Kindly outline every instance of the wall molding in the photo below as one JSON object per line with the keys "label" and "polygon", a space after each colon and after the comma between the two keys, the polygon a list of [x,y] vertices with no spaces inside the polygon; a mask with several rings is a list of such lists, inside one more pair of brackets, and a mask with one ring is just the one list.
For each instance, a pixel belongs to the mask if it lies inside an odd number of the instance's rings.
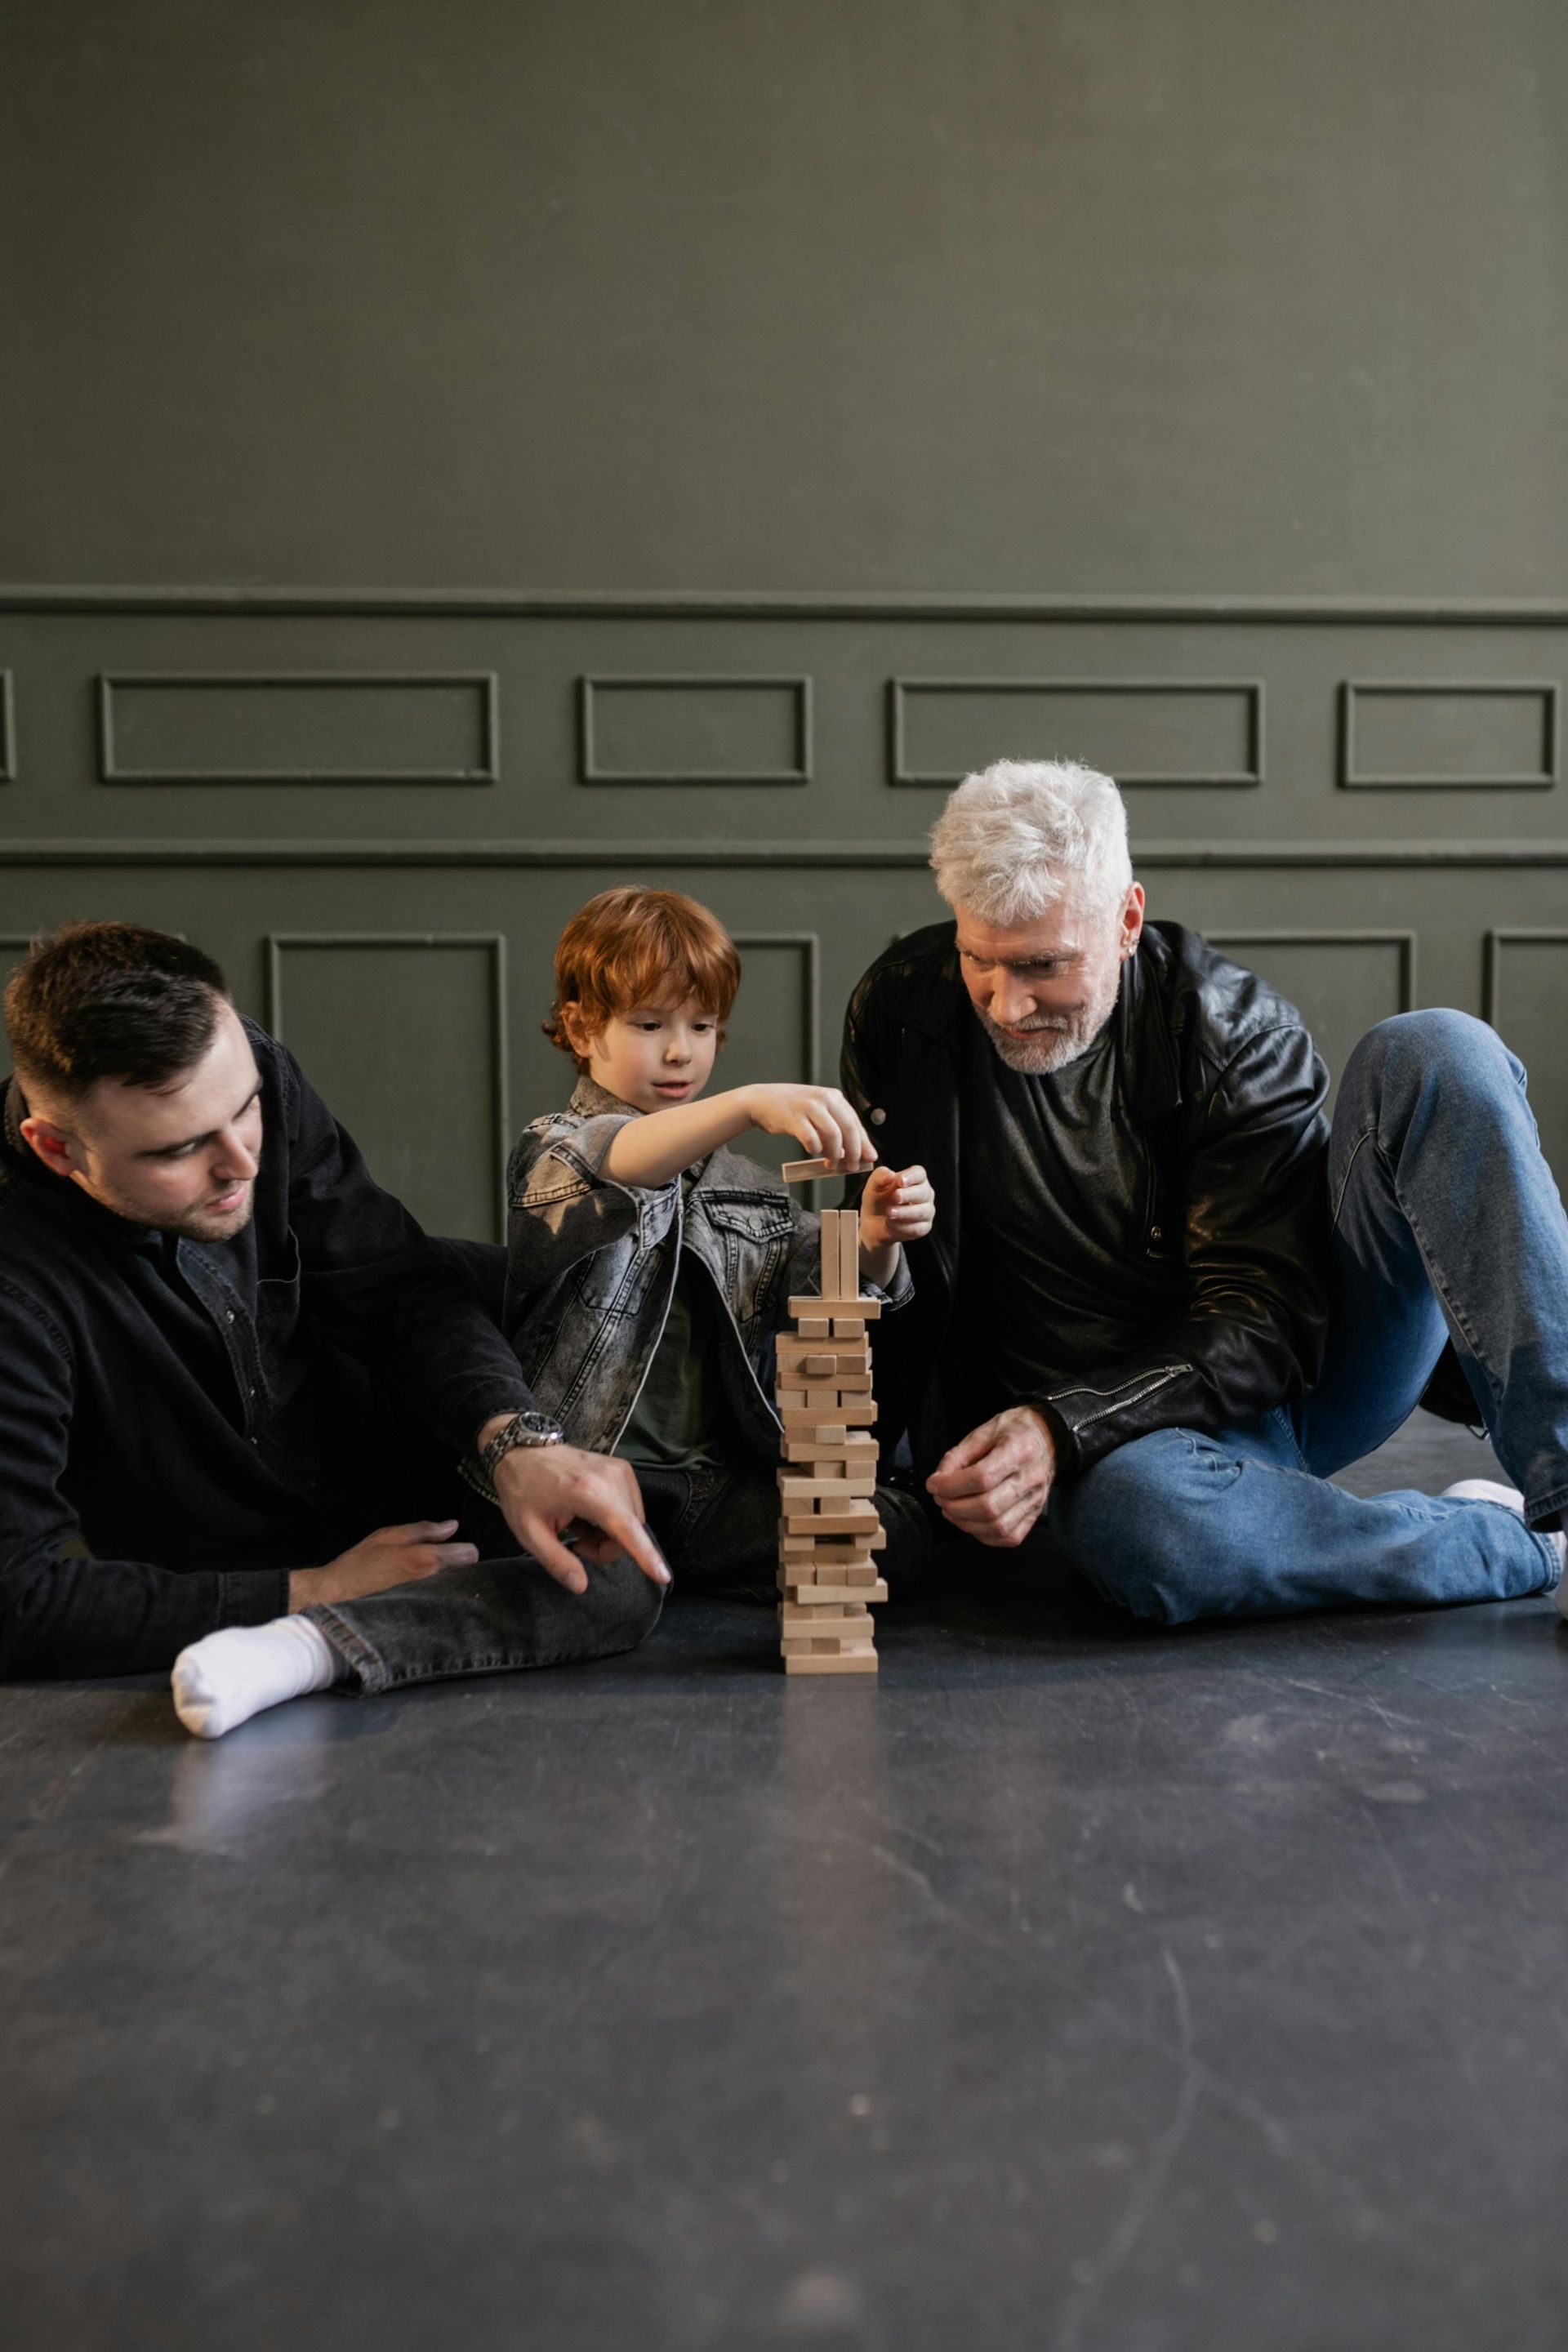
{"label": "wall molding", "polygon": [[237,584],[110,585],[0,583],[0,612],[90,614],[473,616],[494,617],[1022,620],[1233,623],[1540,626],[1568,625],[1568,603],[1560,598],[1475,599],[1328,596],[976,593],[931,591],[580,591],[265,587]]}
{"label": "wall molding", "polygon": [[[1484,791],[1554,789],[1559,778],[1561,735],[1561,694],[1556,681],[1448,679],[1440,677],[1419,680],[1343,680],[1340,689],[1340,758],[1338,782],[1342,788],[1360,790]],[[1545,700],[1544,755],[1541,770],[1528,773],[1491,775],[1481,773],[1445,776],[1394,772],[1356,772],[1356,702],[1360,696],[1537,698]]]}
{"label": "wall molding", "polygon": [[[118,785],[492,785],[500,782],[500,682],[498,672],[368,672],[303,670],[253,672],[152,671],[100,673],[96,684],[100,782]],[[379,771],[359,768],[143,770],[121,768],[116,761],[114,698],[119,689],[246,688],[269,690],[298,687],[345,688],[450,687],[458,685],[479,688],[482,760],[478,769],[421,771],[415,769]]]}
{"label": "wall molding", "polygon": [[15,687],[13,671],[0,668],[0,785],[16,782],[17,758]]}
{"label": "wall molding", "polygon": [[488,950],[490,958],[492,1042],[491,1109],[496,1142],[494,1190],[495,1238],[505,1238],[507,1217],[506,1171],[512,1139],[510,1122],[507,935],[498,932],[354,931],[335,929],[318,932],[268,932],[263,935],[265,1029],[280,1043],[285,1043],[284,1020],[283,954],[290,948],[346,948],[387,947],[423,950],[477,947]]}
{"label": "wall molding", "polygon": [[736,948],[743,951],[750,948],[791,947],[805,951],[805,992],[802,1010],[806,1045],[806,1084],[820,1084],[822,970],[821,936],[816,931],[764,931],[748,930],[731,933]]}
{"label": "wall molding", "polygon": [[[86,837],[0,838],[0,867],[164,866],[405,867],[743,867],[767,865],[815,869],[895,870],[927,866],[930,850],[924,840],[714,840],[710,836],[607,840],[598,839],[228,839],[182,836],[131,838]],[[1137,869],[1194,868],[1292,869],[1568,867],[1568,840],[1237,841],[1205,837],[1185,841],[1152,841],[1136,848]]]}
{"label": "wall molding", "polygon": [[[595,673],[578,677],[579,782],[595,785],[806,785],[813,782],[813,719],[812,680],[809,675],[700,674],[657,673],[638,674]],[[786,688],[795,698],[795,767],[791,770],[627,770],[601,768],[596,761],[595,697],[600,689],[658,692],[669,689],[707,690],[715,689]]]}
{"label": "wall molding", "polygon": [[1568,928],[1489,928],[1483,938],[1482,1018],[1495,1028],[1499,1028],[1501,994],[1501,966],[1503,952],[1510,946],[1536,944],[1568,946]]}
{"label": "wall molding", "polygon": [[1399,950],[1399,1013],[1416,1010],[1417,932],[1413,929],[1385,929],[1346,928],[1249,928],[1241,930],[1227,929],[1204,931],[1210,945],[1227,948],[1268,945],[1345,946],[1361,945],[1392,946]]}
{"label": "wall molding", "polygon": [[1005,678],[902,676],[889,679],[889,782],[894,786],[924,786],[952,790],[963,779],[963,772],[940,774],[910,770],[907,756],[907,702],[910,694],[1005,693],[1037,695],[1233,695],[1246,698],[1249,767],[1246,771],[1228,773],[1192,774],[1174,771],[1138,772],[1119,768],[1116,780],[1120,787],[1253,788],[1264,784],[1266,688],[1264,681],[1131,677]]}

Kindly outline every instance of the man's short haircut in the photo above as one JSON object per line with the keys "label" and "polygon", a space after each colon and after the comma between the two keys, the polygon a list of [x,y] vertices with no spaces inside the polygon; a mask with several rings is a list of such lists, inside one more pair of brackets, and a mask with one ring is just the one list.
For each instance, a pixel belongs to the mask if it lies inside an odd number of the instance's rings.
{"label": "man's short haircut", "polygon": [[128,922],[77,920],[37,940],[5,991],[5,1014],[15,1069],[25,1091],[75,1101],[103,1078],[148,1088],[163,1087],[197,1064],[210,1045],[228,988],[222,970],[204,950],[171,935]]}
{"label": "man's short haircut", "polygon": [[586,1072],[589,1060],[573,1045],[563,1015],[569,1007],[577,1012],[583,1034],[596,1038],[611,1019],[642,1005],[669,1009],[692,999],[718,1022],[721,1040],[741,982],[741,959],[729,934],[707,908],[681,893],[627,885],[605,889],[582,908],[563,931],[554,956],[556,992],[550,1017],[542,1026],[546,1036]]}
{"label": "man's short haircut", "polygon": [[1132,879],[1124,803],[1113,780],[1079,762],[1000,761],[970,776],[954,791],[931,832],[931,864],[942,898],[992,925],[1006,928],[1038,920],[1065,896],[1077,896],[1091,914],[1119,909]]}

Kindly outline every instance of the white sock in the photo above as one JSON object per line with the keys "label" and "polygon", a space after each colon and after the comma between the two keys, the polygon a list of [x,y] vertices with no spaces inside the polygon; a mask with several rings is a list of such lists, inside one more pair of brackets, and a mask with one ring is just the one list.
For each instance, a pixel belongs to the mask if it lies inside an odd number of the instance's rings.
{"label": "white sock", "polygon": [[343,1664],[317,1625],[306,1616],[291,1613],[258,1626],[226,1628],[186,1647],[175,1660],[172,1676],[174,1707],[184,1726],[198,1737],[216,1739],[264,1709],[329,1686],[345,1674]]}
{"label": "white sock", "polygon": [[[1496,1482],[1480,1479],[1465,1479],[1451,1485],[1443,1491],[1442,1498],[1489,1502],[1507,1507],[1522,1517],[1524,1511],[1524,1498],[1520,1492]],[[1568,1535],[1562,1531],[1542,1531],[1558,1554],[1560,1581],[1555,1591],[1560,1614],[1568,1620],[1568,1578],[1563,1577],[1563,1570],[1568,1568]]]}

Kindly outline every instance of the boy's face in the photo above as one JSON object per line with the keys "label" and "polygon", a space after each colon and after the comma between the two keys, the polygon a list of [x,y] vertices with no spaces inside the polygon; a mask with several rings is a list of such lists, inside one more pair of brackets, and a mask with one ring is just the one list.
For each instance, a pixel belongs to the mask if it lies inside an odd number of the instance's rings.
{"label": "boy's face", "polygon": [[710,1076],[718,1045],[718,1018],[691,999],[677,1006],[638,1006],[615,1017],[585,1045],[593,1078],[600,1086],[640,1111],[653,1111],[691,1100],[700,1095]]}

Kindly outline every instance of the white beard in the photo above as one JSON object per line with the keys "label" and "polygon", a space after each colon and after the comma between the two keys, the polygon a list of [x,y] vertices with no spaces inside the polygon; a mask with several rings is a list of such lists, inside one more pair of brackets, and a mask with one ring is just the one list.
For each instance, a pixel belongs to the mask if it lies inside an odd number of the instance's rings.
{"label": "white beard", "polygon": [[1119,992],[1120,966],[1113,968],[1109,992],[1100,1002],[1092,1000],[1068,1021],[1040,1024],[1026,1041],[1005,1031],[987,1013],[975,1007],[979,1020],[999,1058],[1008,1069],[1022,1075],[1043,1076],[1057,1073],[1082,1056],[1097,1042],[1113,1011]]}

